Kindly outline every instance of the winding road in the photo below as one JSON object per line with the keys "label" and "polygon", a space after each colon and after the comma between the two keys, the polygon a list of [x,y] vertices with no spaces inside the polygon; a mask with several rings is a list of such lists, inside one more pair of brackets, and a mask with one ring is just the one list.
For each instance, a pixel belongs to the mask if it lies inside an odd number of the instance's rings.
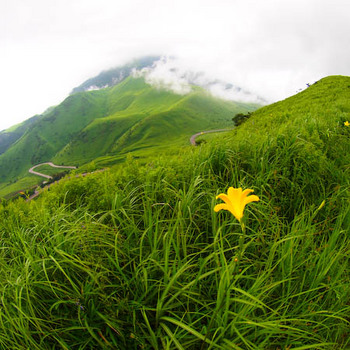
{"label": "winding road", "polygon": [[29,173],[36,175],[41,176],[48,179],[52,179],[52,176],[47,175],[39,172],[34,171],[35,168],[42,165],[48,165],[55,168],[63,168],[72,169],[76,169],[76,166],[62,166],[56,165],[51,162],[46,162],[44,163],[38,164],[29,169]]}
{"label": "winding road", "polygon": [[[34,170],[35,168],[40,166],[43,165],[48,165],[55,168],[57,168],[76,169],[76,166],[65,166],[55,165],[54,163],[50,162],[46,162],[35,165],[28,170],[31,174],[37,175],[48,179],[52,179],[52,176],[35,171]],[[196,142],[195,140],[198,136],[209,133],[222,132],[229,131],[233,129],[218,129],[216,130],[212,130],[199,132],[191,136],[190,141],[192,145],[196,146]]]}
{"label": "winding road", "polygon": [[195,134],[191,136],[190,141],[191,144],[195,146],[197,145],[195,139],[199,136],[203,135],[203,134],[219,132],[231,131],[233,129],[219,129],[215,130],[203,131]]}
{"label": "winding road", "polygon": [[[65,166],[55,165],[54,163],[50,162],[45,162],[36,165],[32,167],[27,171],[32,174],[37,175],[48,179],[52,179],[52,176],[35,171],[34,169],[42,165],[48,165],[52,167],[57,168],[75,169],[78,167],[74,166]],[[233,129],[219,129],[215,130],[211,130],[199,132],[191,136],[190,141],[191,144],[195,146],[197,145],[195,139],[199,136],[209,133],[224,132],[230,131]],[[35,191],[35,192],[31,197],[27,198],[27,202],[38,196],[41,192],[42,191]],[[88,174],[86,173],[82,174],[76,175],[76,177],[81,176],[85,176]],[[102,170],[97,171],[95,172],[104,171],[104,169],[103,168]],[[51,185],[47,186],[48,187]]]}
{"label": "winding road", "polygon": [[[35,165],[28,170],[31,174],[37,175],[48,179],[52,179],[53,177],[49,175],[38,172],[34,170],[37,167],[44,165],[48,165],[55,168],[75,169],[76,169],[76,166],[65,166],[55,165],[54,163],[50,162],[46,162]],[[217,130],[212,130],[199,132],[191,136],[190,141],[191,144],[195,146],[197,145],[195,139],[199,136],[209,133],[224,132],[232,130],[233,129],[215,129]]]}

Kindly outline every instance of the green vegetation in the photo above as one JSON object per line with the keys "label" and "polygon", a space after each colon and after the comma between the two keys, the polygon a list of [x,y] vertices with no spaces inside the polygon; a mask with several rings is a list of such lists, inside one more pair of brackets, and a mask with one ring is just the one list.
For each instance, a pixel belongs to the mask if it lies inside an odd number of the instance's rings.
{"label": "green vegetation", "polygon": [[[155,157],[142,166],[130,153],[125,163],[105,171],[78,178],[65,179],[31,202],[20,200],[0,204],[0,298],[0,347],[6,349],[278,349],[349,349],[350,231],[350,128],[343,123],[350,118],[349,90],[350,77],[327,77],[296,96],[257,111],[243,124],[225,136],[220,135],[199,147],[184,147],[175,155]],[[227,211],[215,213],[213,207],[223,201],[214,199],[216,195],[227,191],[229,186],[254,189],[261,201],[248,204],[243,216],[244,231],[236,219]]]}
{"label": "green vegetation", "polygon": [[205,143],[216,140],[221,140],[223,136],[228,134],[231,133],[232,129],[232,128],[225,131],[216,132],[210,133],[203,133],[203,134],[198,136],[195,140],[197,145],[199,145],[203,143]]}
{"label": "green vegetation", "polygon": [[1,131],[0,132],[0,155],[3,153],[22,136],[25,132],[40,116],[35,116],[25,121],[24,122],[11,127],[11,128]]}
{"label": "green vegetation", "polygon": [[239,113],[235,115],[232,119],[232,120],[236,126],[238,126],[240,125],[248,119],[251,115],[251,114],[249,111],[247,114]]}
{"label": "green vegetation", "polygon": [[148,157],[149,153],[161,152],[168,149],[188,144],[189,137],[200,129],[224,127],[232,124],[231,118],[239,111],[251,111],[256,109],[257,105],[229,102],[211,97],[203,89],[195,88],[189,95],[179,95],[163,90],[158,90],[146,84],[142,78],[136,79],[129,77],[113,87],[94,91],[76,93],[70,96],[58,106],[48,111],[42,116],[14,143],[0,156],[0,187],[6,195],[6,187],[10,185],[14,188],[14,181],[18,182],[17,190],[23,190],[19,186],[22,178],[27,176],[28,168],[42,162],[52,161],[56,164],[81,166],[94,160],[98,165],[103,157],[103,166],[114,164],[124,161],[127,154],[131,152],[138,157]]}
{"label": "green vegetation", "polygon": [[17,195],[19,191],[23,189],[25,191],[26,191],[33,188],[42,183],[43,179],[44,178],[34,175],[28,173],[28,175],[23,177],[17,181],[13,183],[11,183],[4,187],[0,187],[0,198],[9,199]]}

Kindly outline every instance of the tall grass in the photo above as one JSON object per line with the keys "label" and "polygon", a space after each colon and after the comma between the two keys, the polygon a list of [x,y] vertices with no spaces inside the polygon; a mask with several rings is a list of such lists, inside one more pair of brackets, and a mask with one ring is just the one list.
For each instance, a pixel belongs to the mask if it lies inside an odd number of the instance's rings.
{"label": "tall grass", "polygon": [[[20,200],[0,204],[0,348],[9,349],[281,349],[350,349],[350,272],[350,191],[348,130],[341,127],[339,114],[335,121],[295,124],[271,133],[257,129],[255,134],[248,123],[234,133],[232,138],[222,138],[195,149],[186,149],[177,156],[150,160],[148,164],[141,166],[131,157],[121,166],[85,177],[64,180],[32,202]],[[245,230],[228,211],[215,213],[216,195],[227,190],[228,186],[252,188],[261,201],[247,205],[243,218]],[[305,138],[305,133],[314,134],[314,138]]]}
{"label": "tall grass", "polygon": [[[90,349],[94,348],[137,349],[345,349],[349,346],[349,227],[348,184],[332,194],[327,185],[304,176],[305,169],[299,167],[293,176],[274,172],[275,168],[281,169],[281,164],[275,164],[269,156],[257,163],[258,149],[250,161],[232,149],[216,146],[207,146],[183,156],[182,161],[167,159],[140,168],[132,161],[119,171],[96,174],[82,179],[71,179],[53,188],[37,200],[29,203],[20,200],[3,206],[1,210],[1,323],[0,344],[5,349]],[[231,186],[253,187],[262,200],[247,207],[244,216],[246,231],[242,232],[241,227],[229,212],[214,213],[215,195]],[[296,151],[285,146],[290,158],[274,158],[285,164],[299,159]],[[329,182],[336,181],[340,173],[332,172]],[[310,180],[317,188],[307,187]],[[266,154],[262,144],[260,154]]]}

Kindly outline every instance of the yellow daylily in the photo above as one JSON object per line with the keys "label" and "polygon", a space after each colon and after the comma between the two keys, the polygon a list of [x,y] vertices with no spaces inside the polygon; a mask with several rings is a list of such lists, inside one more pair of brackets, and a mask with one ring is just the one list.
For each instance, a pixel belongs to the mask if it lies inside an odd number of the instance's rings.
{"label": "yellow daylily", "polygon": [[344,123],[344,127],[345,126],[349,127],[350,125],[349,121],[345,121]]}
{"label": "yellow daylily", "polygon": [[218,204],[214,207],[214,211],[217,212],[221,210],[227,210],[231,212],[239,222],[243,216],[243,212],[246,205],[254,201],[259,201],[259,197],[255,195],[247,196],[254,190],[250,189],[246,189],[242,192],[242,188],[237,188],[229,187],[227,195],[223,193],[215,197],[221,199],[226,203],[222,204]]}

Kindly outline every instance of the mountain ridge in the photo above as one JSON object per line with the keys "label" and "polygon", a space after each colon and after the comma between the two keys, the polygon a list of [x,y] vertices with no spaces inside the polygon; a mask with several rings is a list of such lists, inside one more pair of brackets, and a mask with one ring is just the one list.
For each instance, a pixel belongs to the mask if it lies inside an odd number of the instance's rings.
{"label": "mountain ridge", "polygon": [[92,77],[85,81],[80,85],[76,87],[71,91],[70,95],[80,92],[103,89],[103,88],[115,86],[131,75],[134,69],[141,69],[153,66],[154,62],[160,59],[160,56],[147,56],[134,60],[124,65],[113,68],[108,69],[101,72],[96,76]]}

